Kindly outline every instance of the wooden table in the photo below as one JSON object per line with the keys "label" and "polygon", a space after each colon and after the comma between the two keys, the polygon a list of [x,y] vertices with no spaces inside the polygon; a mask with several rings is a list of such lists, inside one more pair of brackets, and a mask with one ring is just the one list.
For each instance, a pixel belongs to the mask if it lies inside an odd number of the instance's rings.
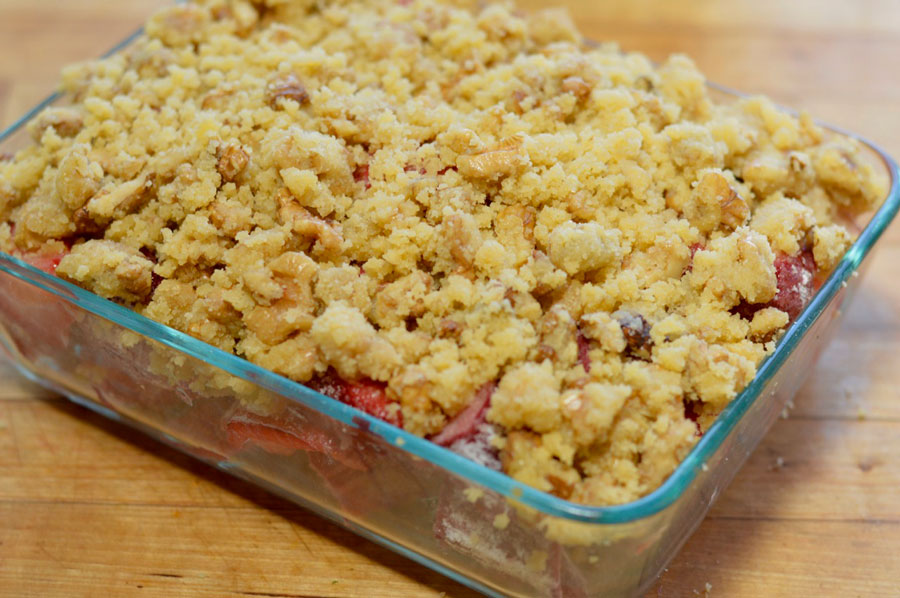
{"label": "wooden table", "polygon": [[[308,597],[472,595],[467,589],[250,486],[219,473],[39,389],[0,364],[0,596],[221,596]],[[900,596],[900,288],[900,228],[892,228],[841,331],[813,373],[788,419],[780,420],[648,596],[705,595],[732,597],[779,596]],[[807,106],[818,117],[866,134],[900,157],[900,85],[895,57],[900,56],[900,2],[885,0],[850,2],[815,0],[690,0],[566,0],[581,27],[594,39],[619,39],[625,49],[643,50],[658,59],[675,50],[690,54],[711,79],[740,89],[767,93],[782,103]],[[66,0],[0,0],[0,123],[7,124],[52,88],[58,68],[67,62],[95,56],[137,26],[161,0]]]}

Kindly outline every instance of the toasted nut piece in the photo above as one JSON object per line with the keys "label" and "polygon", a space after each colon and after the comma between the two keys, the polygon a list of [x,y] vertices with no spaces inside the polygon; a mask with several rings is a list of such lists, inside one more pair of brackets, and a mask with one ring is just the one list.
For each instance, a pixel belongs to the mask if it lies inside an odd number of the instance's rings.
{"label": "toasted nut piece", "polygon": [[98,192],[103,172],[98,164],[92,163],[88,154],[90,148],[86,145],[80,144],[72,147],[60,162],[56,177],[56,189],[59,196],[70,209],[76,210],[82,207],[94,195]]}
{"label": "toasted nut piece", "polygon": [[750,216],[750,211],[749,207],[742,197],[731,187],[727,178],[719,172],[711,171],[704,174],[694,190],[692,200],[683,209],[685,217],[703,233],[707,234],[720,226],[727,231],[732,231],[746,223]]}
{"label": "toasted nut piece", "polygon": [[562,90],[573,94],[577,99],[582,100],[589,96],[591,92],[591,86],[586,83],[581,77],[575,76],[571,76],[563,79],[561,86]]}
{"label": "toasted nut piece", "polygon": [[317,269],[315,263],[307,256],[298,252],[286,252],[271,262],[268,266],[283,290],[281,297],[268,306],[258,305],[243,317],[248,328],[263,342],[270,345],[278,344],[294,333],[308,331],[313,324],[316,305],[311,285]]}
{"label": "toasted nut piece", "polygon": [[153,185],[153,176],[142,176],[135,179],[111,188],[102,190],[88,201],[84,207],[89,215],[95,220],[100,219],[119,218],[134,211],[144,200],[148,191]]}
{"label": "toasted nut piece", "polygon": [[239,144],[234,143],[230,143],[221,150],[217,166],[217,170],[220,174],[224,182],[234,182],[237,178],[245,169],[249,163],[250,159],[249,153],[242,148]]}
{"label": "toasted nut piece", "polygon": [[462,332],[462,325],[454,320],[447,318],[440,321],[438,332],[438,336],[442,338],[448,337],[455,338]]}
{"label": "toasted nut piece", "polygon": [[302,105],[308,103],[310,98],[308,92],[295,75],[289,74],[285,76],[274,80],[267,85],[266,92],[266,101],[269,106],[277,109],[279,104],[278,100],[283,98],[293,100]]}
{"label": "toasted nut piece", "polygon": [[653,341],[651,337],[651,326],[642,315],[625,310],[619,310],[610,315],[620,324],[625,343],[625,354],[638,359],[649,361],[652,355]]}
{"label": "toasted nut piece", "polygon": [[166,45],[172,47],[180,47],[200,40],[207,24],[211,19],[209,9],[189,3],[175,6],[161,10],[150,19],[146,26],[147,34],[151,37],[160,39]]}
{"label": "toasted nut piece", "polygon": [[456,163],[460,173],[465,177],[491,181],[515,174],[525,169],[530,163],[530,159],[522,146],[524,142],[520,136],[514,136],[500,142],[495,148],[475,154],[458,156]]}
{"label": "toasted nut piece", "polygon": [[204,96],[201,102],[201,108],[205,110],[211,109],[216,110],[220,110],[224,109],[228,100],[234,92],[230,85],[224,85],[213,90]]}
{"label": "toasted nut piece", "polygon": [[341,254],[343,243],[343,238],[339,230],[336,230],[324,220],[313,215],[299,204],[289,191],[283,189],[279,196],[279,217],[282,223],[290,223],[293,231],[304,237],[318,240],[317,250],[330,255]]}
{"label": "toasted nut piece", "polygon": [[455,212],[444,217],[441,227],[442,233],[451,258],[459,267],[460,271],[470,271],[474,263],[475,256],[483,241],[476,222],[471,215],[461,212]]}
{"label": "toasted nut piece", "polygon": [[57,134],[63,137],[73,137],[83,128],[83,120],[81,114],[76,110],[72,108],[60,107],[50,107],[41,112],[35,120],[28,124],[28,129],[33,139],[38,142],[48,128],[53,128]]}

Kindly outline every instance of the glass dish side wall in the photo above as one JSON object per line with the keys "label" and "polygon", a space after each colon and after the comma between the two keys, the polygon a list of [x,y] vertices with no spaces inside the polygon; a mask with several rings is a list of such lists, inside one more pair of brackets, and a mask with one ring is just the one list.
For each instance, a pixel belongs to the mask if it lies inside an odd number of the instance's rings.
{"label": "glass dish side wall", "polygon": [[[112,414],[191,455],[261,484],[348,527],[410,550],[431,567],[451,571],[474,588],[515,596],[581,596],[634,594],[649,585],[689,535],[799,387],[843,311],[847,288],[831,303],[766,385],[727,439],[700,466],[696,477],[671,506],[644,518],[621,524],[585,523],[541,514],[488,488],[420,458],[366,429],[365,420],[349,424],[91,313],[12,274],[27,278],[31,272],[3,259],[0,280],[0,341],[18,364],[43,383],[107,415]],[[290,438],[280,437],[276,430],[290,430]]]}
{"label": "glass dish side wall", "polygon": [[[338,421],[306,405],[275,393],[86,311],[8,273],[0,271],[0,340],[9,354],[37,380],[106,415],[113,414],[177,448],[221,468],[253,480],[354,530],[361,529],[416,553],[429,564],[453,570],[473,587],[521,596],[588,595],[600,590],[587,582],[602,567],[604,589],[634,590],[645,567],[643,551],[670,519],[666,513],[623,526],[586,525],[584,529],[564,528],[564,533],[587,533],[602,545],[569,548],[548,539],[532,517],[550,524],[533,511],[519,512],[500,494],[419,458],[367,431],[362,419],[357,426]],[[280,430],[291,431],[286,439]]]}

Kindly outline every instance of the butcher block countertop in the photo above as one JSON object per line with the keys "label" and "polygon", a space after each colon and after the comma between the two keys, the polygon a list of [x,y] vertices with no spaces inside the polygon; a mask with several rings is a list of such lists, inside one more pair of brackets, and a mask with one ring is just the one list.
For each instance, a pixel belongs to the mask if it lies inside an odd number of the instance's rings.
{"label": "butcher block countertop", "polygon": [[[192,460],[22,380],[8,364],[0,363],[0,596],[402,597],[475,595],[468,589],[249,485]],[[779,420],[648,596],[796,597],[803,596],[900,596],[900,228],[894,226],[887,234],[840,332],[809,377],[788,418]],[[657,60],[674,51],[690,54],[710,79],[737,89],[768,94],[782,104],[807,107],[816,117],[863,134],[900,157],[900,3],[895,0],[687,0],[565,0],[583,31],[596,40],[617,39],[626,50],[641,50]],[[53,88],[60,66],[97,55],[137,27],[163,0],[0,0],[0,127],[5,127]]]}

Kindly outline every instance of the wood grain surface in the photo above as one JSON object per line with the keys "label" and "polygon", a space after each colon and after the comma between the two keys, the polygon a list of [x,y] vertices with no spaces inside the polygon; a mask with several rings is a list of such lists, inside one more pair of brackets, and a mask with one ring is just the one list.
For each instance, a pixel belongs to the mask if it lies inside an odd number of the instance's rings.
{"label": "wood grain surface", "polygon": [[[0,596],[246,596],[290,597],[471,596],[470,590],[242,482],[232,479],[50,394],[20,378],[7,364],[0,364]],[[796,597],[801,596],[900,596],[900,233],[896,225],[888,233],[840,333],[813,372],[788,418],[779,421],[648,596]],[[625,49],[644,51],[657,60],[672,52],[688,52],[711,79],[742,90],[767,93],[783,104],[806,107],[816,116],[872,138],[894,155],[900,155],[900,83],[895,60],[900,54],[900,3],[895,0],[729,0],[565,0],[582,29],[594,39],[617,39]],[[95,56],[136,28],[164,0],[0,0],[0,126],[5,126],[52,89],[61,65]]]}

